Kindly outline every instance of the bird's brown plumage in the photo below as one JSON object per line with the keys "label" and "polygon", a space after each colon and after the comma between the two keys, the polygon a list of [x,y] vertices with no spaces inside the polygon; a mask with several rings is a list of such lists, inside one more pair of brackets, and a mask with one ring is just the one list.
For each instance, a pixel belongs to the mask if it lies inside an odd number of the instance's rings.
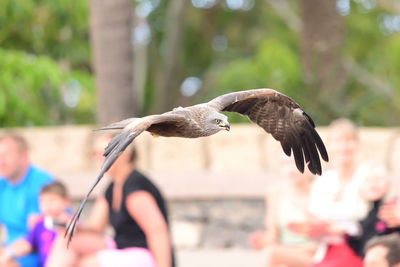
{"label": "bird's brown plumage", "polygon": [[312,173],[320,175],[322,171],[318,151],[324,160],[328,162],[328,155],[321,139],[315,129],[315,125],[312,119],[301,109],[299,105],[290,98],[274,90],[268,89],[256,89],[251,90],[236,92],[220,96],[209,102],[209,105],[221,111],[226,111],[235,112],[247,116],[250,120],[258,125],[280,142],[285,153],[289,156],[293,152],[297,168],[302,172],[304,171],[304,159],[308,164],[308,168]]}
{"label": "bird's brown plumage", "polygon": [[138,118],[131,118],[109,125],[99,130],[116,129],[123,129],[110,142],[104,152],[105,159],[99,174],[96,180],[85,197],[66,230],[70,242],[74,231],[76,223],[91,192],[117,158],[134,139],[144,131],[148,131],[156,135],[169,137],[171,136],[189,138],[194,138],[211,135],[221,130],[213,124],[213,118],[220,120],[227,116],[218,113],[224,111],[235,112],[245,116],[258,125],[280,142],[285,153],[289,156],[293,153],[297,168],[303,173],[305,160],[309,169],[313,174],[322,174],[320,156],[328,162],[328,155],[321,139],[315,129],[314,122],[292,99],[272,89],[254,89],[243,91],[235,92],[219,96],[209,102],[184,108],[180,107],[166,113]]}

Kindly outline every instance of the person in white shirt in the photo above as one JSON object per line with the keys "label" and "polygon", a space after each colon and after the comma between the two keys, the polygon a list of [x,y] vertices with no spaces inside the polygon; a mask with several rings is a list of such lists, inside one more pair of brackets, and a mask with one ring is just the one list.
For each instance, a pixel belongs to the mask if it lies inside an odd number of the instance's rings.
{"label": "person in white shirt", "polygon": [[333,246],[340,247],[340,249],[345,249],[347,254],[354,260],[354,266],[362,266],[361,258],[354,254],[352,250],[346,246],[345,238],[347,234],[351,236],[360,234],[360,228],[358,221],[365,216],[368,210],[368,203],[359,195],[359,186],[366,173],[357,161],[356,152],[359,145],[359,141],[356,126],[350,121],[346,119],[339,119],[332,122],[329,128],[329,132],[327,141],[328,149],[332,163],[331,169],[324,172],[322,176],[316,178],[312,186],[310,200],[310,210],[313,219],[309,221],[307,226],[303,227],[304,234],[315,239],[320,243],[314,258],[314,263],[322,262],[327,256],[328,249]]}

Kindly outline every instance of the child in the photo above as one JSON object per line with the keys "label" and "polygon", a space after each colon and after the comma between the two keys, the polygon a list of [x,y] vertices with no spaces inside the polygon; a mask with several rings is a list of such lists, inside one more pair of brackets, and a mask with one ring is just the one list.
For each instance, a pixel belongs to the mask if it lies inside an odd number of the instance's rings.
{"label": "child", "polygon": [[361,231],[361,235],[357,236],[349,237],[347,241],[350,246],[359,256],[364,257],[364,246],[373,236],[387,234],[397,230],[398,229],[388,227],[385,221],[378,218],[378,213],[382,206],[391,205],[395,204],[395,199],[385,202],[385,197],[387,197],[390,186],[390,182],[385,167],[376,164],[372,165],[372,164],[365,169],[367,174],[363,179],[359,189],[360,190],[360,194],[364,199],[370,203],[370,209],[367,215],[360,221]]}
{"label": "child", "polygon": [[39,196],[39,204],[41,212],[41,216],[34,226],[29,232],[27,237],[16,241],[12,243],[0,252],[0,266],[7,266],[14,259],[28,254],[35,251],[39,254],[39,265],[40,267],[44,266],[57,231],[61,227],[65,227],[69,217],[66,211],[70,203],[67,195],[67,191],[65,187],[62,183],[55,181],[43,187]]}

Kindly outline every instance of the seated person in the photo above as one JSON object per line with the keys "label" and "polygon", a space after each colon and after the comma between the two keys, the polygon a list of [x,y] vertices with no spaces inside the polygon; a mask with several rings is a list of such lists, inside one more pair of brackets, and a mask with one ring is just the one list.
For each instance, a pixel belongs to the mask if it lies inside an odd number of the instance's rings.
{"label": "seated person", "polygon": [[339,119],[332,122],[329,128],[327,142],[327,147],[331,160],[331,169],[324,171],[322,175],[316,178],[311,188],[310,205],[312,216],[308,222],[294,230],[318,241],[318,247],[313,259],[312,267],[333,266],[350,266],[355,267],[362,266],[362,260],[348,245],[346,241],[346,237],[360,234],[359,220],[364,217],[367,212],[367,204],[358,193],[360,182],[365,175],[364,171],[357,163],[356,158],[356,154],[359,141],[356,127],[351,121],[344,119]]}
{"label": "seated person", "polygon": [[[6,133],[0,137],[0,223],[5,229],[6,234],[5,245],[7,245],[19,238],[26,236],[29,230],[28,225],[31,227],[32,217],[39,213],[39,192],[42,187],[52,181],[51,176],[46,172],[30,164],[28,153],[28,146],[24,138],[14,133]],[[30,254],[26,256],[18,258],[18,264],[22,267],[37,267],[38,263],[38,258],[36,254]]]}
{"label": "seated person", "polygon": [[392,233],[392,234],[374,237],[368,241],[365,250],[364,267],[400,267],[400,237],[398,233]]}
{"label": "seated person", "polygon": [[41,267],[45,266],[46,259],[50,251],[51,246],[56,235],[56,228],[65,229],[65,225],[68,220],[68,215],[66,211],[70,202],[67,196],[67,189],[59,182],[52,182],[41,189],[39,198],[39,202],[41,213],[41,217],[29,232],[27,237],[15,241],[3,249],[0,253],[0,266],[8,266],[10,261],[33,252],[37,252],[39,256],[39,266]]}
{"label": "seated person", "polygon": [[384,220],[378,219],[378,212],[381,206],[389,205],[390,206],[395,204],[395,199],[390,200],[385,202],[385,198],[388,194],[390,183],[385,167],[376,164],[372,164],[366,167],[366,175],[360,185],[360,194],[369,204],[369,210],[367,215],[360,221],[361,231],[360,235],[356,236],[349,236],[347,241],[350,246],[359,256],[364,257],[364,247],[368,240],[377,235],[387,234],[398,229],[388,227]]}
{"label": "seated person", "polygon": [[[66,246],[66,242],[63,234],[57,237],[46,267],[71,267],[80,266],[123,267],[127,266],[132,267],[138,266],[143,267],[170,267],[174,265],[173,254],[168,227],[168,219],[165,201],[157,187],[146,177],[137,170],[135,164],[136,152],[133,148],[125,150],[106,173],[112,182],[106,190],[105,194],[98,197],[95,202],[87,223],[77,226],[77,230],[70,244],[69,250]],[[102,155],[106,146],[111,140],[110,136],[99,136],[95,141],[95,155],[100,164],[104,159]],[[115,233],[114,239],[116,247],[112,248],[110,243],[104,236],[104,232],[110,223]]]}
{"label": "seated person", "polygon": [[302,175],[296,168],[293,158],[282,154],[281,165],[280,164],[281,175],[285,182],[279,186],[276,191],[272,191],[267,194],[266,201],[266,231],[259,231],[252,234],[249,238],[250,245],[256,249],[263,250],[262,257],[262,266],[308,266],[312,260],[313,255],[315,251],[316,244],[306,237],[293,232],[290,228],[296,228],[299,223],[308,220],[309,212],[309,196],[311,184],[313,178],[312,174],[307,171]]}

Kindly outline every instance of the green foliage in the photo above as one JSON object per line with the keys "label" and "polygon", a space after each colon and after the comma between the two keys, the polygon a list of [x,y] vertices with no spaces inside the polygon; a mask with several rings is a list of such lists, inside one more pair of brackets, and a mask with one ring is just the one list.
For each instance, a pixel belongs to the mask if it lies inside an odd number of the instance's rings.
{"label": "green foliage", "polygon": [[73,67],[88,69],[90,64],[88,29],[88,1],[52,0],[26,0],[22,1],[6,0],[2,0],[0,11],[0,48],[23,50],[35,54],[42,54],[47,55],[58,60],[62,59]]}
{"label": "green foliage", "polygon": [[369,52],[370,48],[380,44],[383,37],[377,22],[377,17],[382,11],[375,10],[368,14],[363,14],[355,11],[343,18],[343,22],[345,26],[345,31],[344,32],[345,36],[343,45],[344,47],[343,51],[349,56],[357,60],[362,60],[367,53]]}
{"label": "green foliage", "polygon": [[269,39],[261,43],[256,54],[252,57],[248,59],[243,59],[235,61],[225,67],[223,72],[222,72],[216,85],[216,90],[220,93],[228,92],[234,90],[242,90],[246,88],[259,88],[267,85],[272,88],[285,88],[284,93],[293,94],[295,88],[301,84],[301,76],[298,55],[286,45],[275,39]]}
{"label": "green foliage", "polygon": [[361,8],[356,3],[352,3],[352,12],[344,18],[345,28],[345,35],[343,51],[346,57],[350,57],[362,68],[365,73],[357,78],[355,74],[351,74],[347,83],[342,90],[343,94],[341,97],[345,100],[340,108],[342,113],[338,113],[351,118],[362,125],[387,126],[399,125],[400,121],[400,80],[399,76],[400,64],[400,32],[387,33],[381,23],[382,17],[392,14],[387,11],[377,7],[367,12]]}
{"label": "green foliage", "polygon": [[[88,33],[88,1],[50,0],[27,0],[21,1],[3,0],[0,11],[0,79],[0,126],[51,125],[65,123],[89,123],[94,121],[94,89],[92,76],[86,71],[90,69]],[[65,104],[64,97],[69,105],[75,105],[74,98],[80,97],[77,106],[69,107]],[[58,61],[64,68],[60,67]]]}
{"label": "green foliage", "polygon": [[[80,71],[69,72],[60,68],[57,63],[48,57],[44,56],[36,56],[22,52],[9,50],[0,49],[0,97],[0,126],[7,126],[36,125],[52,125],[69,122],[78,123],[84,123],[93,122],[94,115],[93,111],[94,101],[93,95],[94,93],[92,77],[87,73]],[[68,103],[71,107],[69,107],[64,103]]]}
{"label": "green foliage", "polygon": [[[339,116],[346,116],[364,125],[400,125],[400,31],[386,31],[382,25],[382,19],[394,11],[381,8],[379,0],[376,7],[365,8],[362,1],[350,1],[350,12],[342,17],[344,35],[342,51],[342,59],[351,59],[362,69],[363,75],[358,71],[348,70],[345,83],[336,95],[330,95],[332,102],[322,116],[320,100],[306,96],[304,87],[299,46],[300,35],[288,27],[284,17],[265,1],[254,1],[254,6],[246,10],[232,10],[227,7],[226,1],[217,1],[211,8],[196,8],[187,0],[185,10],[181,52],[177,58],[179,65],[174,74],[178,84],[189,76],[199,77],[203,82],[203,88],[193,97],[186,99],[182,97],[176,105],[191,104],[210,99],[220,94],[243,89],[265,87],[278,89],[294,99],[305,108],[307,112],[315,118],[317,124],[326,123]],[[89,123],[94,121],[95,94],[90,65],[88,1],[52,0],[3,0],[0,10],[0,126],[41,125],[68,123]],[[144,113],[149,112],[157,94],[155,90],[159,83],[165,55],[165,46],[167,35],[167,9],[172,1],[142,0],[133,2],[133,8],[143,2],[153,3],[156,7],[147,18],[152,36],[148,49],[148,70],[146,79]],[[300,17],[300,1],[287,1],[294,15]],[[212,47],[217,36],[226,41],[226,47],[219,50]],[[67,107],[66,102],[72,106],[77,93],[80,99],[76,107]],[[248,121],[234,116],[233,121]],[[63,98],[70,95],[69,102]]]}
{"label": "green foliage", "polygon": [[[257,25],[240,32],[244,34],[253,31],[263,40],[257,39],[257,45],[253,47],[254,53],[250,55],[238,52],[234,53],[232,57],[221,60],[216,59],[205,74],[206,86],[212,88],[207,94],[207,98],[231,91],[252,88],[267,87],[277,89],[290,96],[303,106],[307,112],[315,118],[318,124],[328,123],[333,119],[342,116],[349,117],[362,125],[391,126],[400,124],[400,32],[385,32],[381,23],[383,15],[391,15],[388,11],[378,7],[367,10],[361,6],[361,1],[351,1],[350,13],[342,17],[344,26],[344,36],[342,52],[343,62],[348,58],[354,61],[362,70],[348,69],[348,78],[343,87],[338,89],[338,95],[327,95],[330,106],[321,112],[322,105],[317,103],[319,100],[304,93],[303,78],[301,71],[300,56],[298,45],[299,40],[295,33],[284,25],[281,19],[266,5],[258,7],[259,15],[263,13],[262,19],[257,24],[266,26],[262,29],[257,29]],[[252,36],[247,36],[244,40],[253,40]],[[234,117],[233,120],[246,121],[242,119]]]}
{"label": "green foliage", "polygon": [[[276,39],[268,39],[260,43],[257,52],[253,57],[246,59],[236,60],[225,66],[219,75],[213,91],[216,96],[224,93],[251,88],[262,88],[268,85],[268,88],[280,88],[280,91],[294,98],[299,95],[300,89],[302,84],[298,54],[288,46]],[[237,116],[230,119],[237,120]],[[246,121],[242,119],[238,121]]]}

